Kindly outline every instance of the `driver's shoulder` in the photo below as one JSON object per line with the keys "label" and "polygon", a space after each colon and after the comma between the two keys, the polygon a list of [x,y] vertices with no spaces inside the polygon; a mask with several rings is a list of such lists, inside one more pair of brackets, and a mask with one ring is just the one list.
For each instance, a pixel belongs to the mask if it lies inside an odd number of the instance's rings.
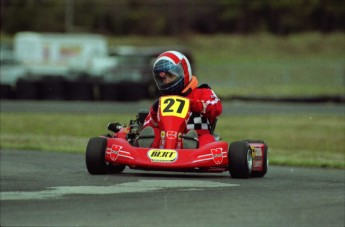
{"label": "driver's shoulder", "polygon": [[211,89],[211,87],[207,84],[201,84],[201,85],[196,88],[198,89]]}
{"label": "driver's shoulder", "polygon": [[191,91],[191,92],[187,97],[191,98],[202,99],[211,95],[212,94],[212,90],[210,86],[206,84],[203,84],[199,86]]}

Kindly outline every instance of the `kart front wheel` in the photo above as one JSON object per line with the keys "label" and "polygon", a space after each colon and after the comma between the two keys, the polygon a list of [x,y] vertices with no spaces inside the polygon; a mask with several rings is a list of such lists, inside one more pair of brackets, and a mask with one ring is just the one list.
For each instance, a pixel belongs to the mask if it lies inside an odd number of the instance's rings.
{"label": "kart front wheel", "polygon": [[229,170],[231,177],[236,178],[247,178],[251,175],[252,169],[252,162],[253,164],[252,155],[252,150],[247,142],[243,141],[241,141],[231,142],[228,154],[229,164],[228,163]]}
{"label": "kart front wheel", "polygon": [[105,155],[107,143],[107,139],[106,138],[98,137],[94,137],[89,140],[86,150],[86,163],[87,169],[90,174],[107,174],[108,172],[108,167],[106,162],[105,161]]}
{"label": "kart front wheel", "polygon": [[125,170],[126,165],[115,165],[109,164],[108,167],[109,173],[114,174],[123,172],[124,168]]}

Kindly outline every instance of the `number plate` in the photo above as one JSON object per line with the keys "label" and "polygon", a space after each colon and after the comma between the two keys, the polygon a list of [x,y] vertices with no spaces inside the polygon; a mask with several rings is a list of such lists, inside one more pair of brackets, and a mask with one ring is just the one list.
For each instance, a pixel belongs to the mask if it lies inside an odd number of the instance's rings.
{"label": "number plate", "polygon": [[182,118],[185,118],[188,112],[189,108],[189,103],[190,105],[189,99],[178,96],[167,96],[165,97],[161,97],[160,102],[162,116],[174,116]]}

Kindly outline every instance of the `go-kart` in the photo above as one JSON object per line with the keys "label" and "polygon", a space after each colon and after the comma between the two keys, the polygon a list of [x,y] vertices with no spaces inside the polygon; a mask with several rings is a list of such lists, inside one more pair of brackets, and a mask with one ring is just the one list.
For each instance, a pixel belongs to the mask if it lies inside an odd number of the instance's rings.
{"label": "go-kart", "polygon": [[186,123],[190,115],[190,103],[189,99],[178,96],[164,96],[159,99],[158,112],[158,128],[160,129],[159,140],[159,146],[155,147],[140,147],[138,142],[142,139],[149,139],[154,136],[140,135],[143,128],[143,123],[148,113],[147,111],[140,111],[134,120],[130,120],[129,125],[123,125],[119,123],[110,123],[107,128],[114,133],[90,138],[86,150],[86,163],[87,169],[90,174],[98,174],[121,173],[127,165],[130,169],[145,170],[169,171],[184,172],[210,172],[217,173],[228,171],[233,178],[263,177],[266,174],[268,166],[268,148],[265,142],[258,140],[247,140],[231,142],[230,145],[224,141],[220,141],[219,136],[214,134],[215,122],[211,129],[212,135],[216,138],[215,141],[199,147],[199,145],[195,148],[184,148],[184,144],[189,140],[198,142],[198,138],[188,136],[186,133]]}

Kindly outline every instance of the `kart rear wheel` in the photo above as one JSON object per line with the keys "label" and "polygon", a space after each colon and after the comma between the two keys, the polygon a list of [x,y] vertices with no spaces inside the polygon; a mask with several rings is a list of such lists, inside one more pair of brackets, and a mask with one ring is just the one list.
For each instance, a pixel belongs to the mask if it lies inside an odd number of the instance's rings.
{"label": "kart rear wheel", "polygon": [[98,137],[94,137],[89,140],[86,150],[86,163],[87,169],[90,174],[107,174],[109,169],[108,168],[107,164],[105,161],[105,155],[107,143],[107,139],[106,138]]}
{"label": "kart rear wheel", "polygon": [[245,140],[246,142],[251,143],[259,143],[264,144],[264,148],[263,157],[264,155],[263,162],[263,170],[261,171],[252,171],[251,176],[251,177],[255,177],[259,178],[260,177],[264,177],[267,172],[268,168],[268,147],[267,145],[264,141],[260,140]]}
{"label": "kart rear wheel", "polygon": [[236,178],[247,178],[251,175],[253,159],[252,161],[252,150],[247,142],[243,141],[241,141],[231,142],[228,154],[229,164],[228,163],[229,170],[231,177]]}

